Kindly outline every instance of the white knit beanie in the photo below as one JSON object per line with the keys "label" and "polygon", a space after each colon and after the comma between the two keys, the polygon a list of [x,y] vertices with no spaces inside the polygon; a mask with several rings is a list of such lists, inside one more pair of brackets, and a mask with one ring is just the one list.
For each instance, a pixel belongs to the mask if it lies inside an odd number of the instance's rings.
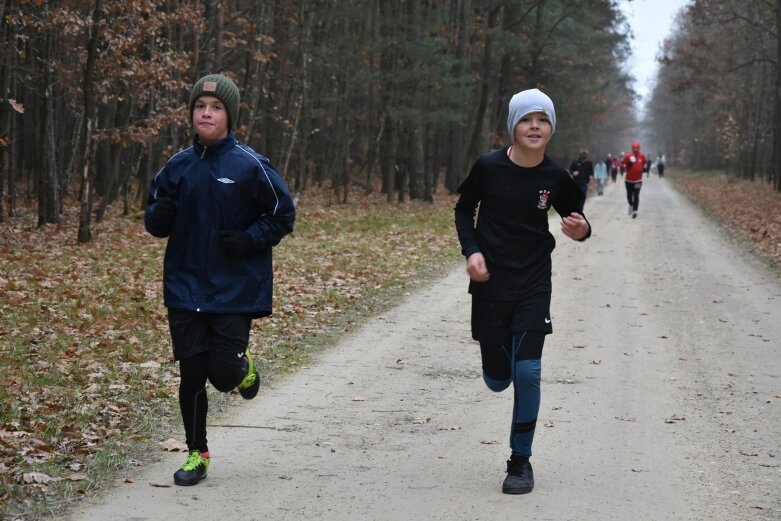
{"label": "white knit beanie", "polygon": [[529,114],[536,112],[540,112],[545,113],[550,121],[553,130],[555,133],[556,121],[555,110],[552,100],[545,94],[536,88],[519,92],[512,97],[509,103],[508,119],[507,121],[509,138],[514,141],[514,130],[521,118]]}

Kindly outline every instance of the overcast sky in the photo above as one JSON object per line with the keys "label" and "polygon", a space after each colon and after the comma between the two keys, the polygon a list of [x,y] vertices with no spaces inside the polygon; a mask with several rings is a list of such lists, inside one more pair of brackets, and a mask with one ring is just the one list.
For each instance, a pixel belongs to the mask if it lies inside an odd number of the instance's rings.
{"label": "overcast sky", "polygon": [[632,53],[628,63],[635,80],[635,90],[645,99],[641,101],[641,106],[649,94],[652,87],[657,68],[655,58],[664,40],[671,32],[676,15],[681,8],[690,3],[690,0],[621,0],[621,8],[626,17],[634,36],[631,41]]}

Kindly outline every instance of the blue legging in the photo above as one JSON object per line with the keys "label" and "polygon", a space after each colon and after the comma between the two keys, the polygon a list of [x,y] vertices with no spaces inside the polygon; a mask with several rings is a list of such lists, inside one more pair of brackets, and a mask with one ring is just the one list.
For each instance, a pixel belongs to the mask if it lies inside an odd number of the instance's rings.
{"label": "blue legging", "polygon": [[510,445],[513,455],[528,457],[532,456],[532,446],[541,399],[541,357],[545,336],[545,332],[533,331],[524,331],[513,335],[509,342],[510,350],[505,345],[481,346],[483,366],[483,379],[491,391],[500,392],[508,388],[512,382],[514,386],[514,401],[512,425],[510,437]]}

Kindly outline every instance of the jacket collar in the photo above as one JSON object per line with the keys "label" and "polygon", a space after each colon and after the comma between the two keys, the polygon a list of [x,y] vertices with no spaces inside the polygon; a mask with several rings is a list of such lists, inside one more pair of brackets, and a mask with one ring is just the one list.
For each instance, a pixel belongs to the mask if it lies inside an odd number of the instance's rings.
{"label": "jacket collar", "polygon": [[216,144],[207,146],[201,143],[197,134],[194,135],[192,143],[193,143],[193,148],[196,154],[203,159],[207,154],[210,156],[219,156],[231,148],[233,148],[237,142],[235,135],[230,131],[227,136]]}

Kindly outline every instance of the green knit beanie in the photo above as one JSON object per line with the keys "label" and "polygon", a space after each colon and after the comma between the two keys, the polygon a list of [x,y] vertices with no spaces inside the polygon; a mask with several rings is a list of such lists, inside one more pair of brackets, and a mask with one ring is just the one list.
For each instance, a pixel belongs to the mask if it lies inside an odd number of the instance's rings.
{"label": "green knit beanie", "polygon": [[190,120],[191,124],[195,102],[199,97],[206,96],[212,96],[218,98],[224,105],[228,115],[228,129],[231,130],[233,125],[237,120],[239,108],[240,95],[239,90],[235,83],[229,78],[221,74],[212,74],[203,77],[196,82],[191,91],[189,101],[189,110]]}

